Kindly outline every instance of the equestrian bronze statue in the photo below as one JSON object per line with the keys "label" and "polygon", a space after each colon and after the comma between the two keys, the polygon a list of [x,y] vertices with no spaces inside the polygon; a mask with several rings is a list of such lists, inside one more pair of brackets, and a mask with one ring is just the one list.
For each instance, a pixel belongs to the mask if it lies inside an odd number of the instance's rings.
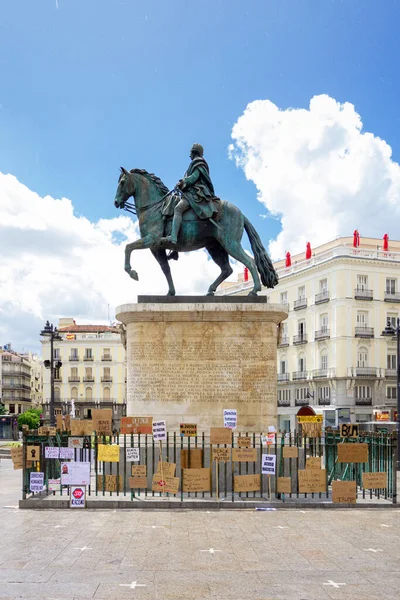
{"label": "equestrian bronze statue", "polygon": [[[140,169],[125,170],[122,166],[114,203],[116,207],[124,209],[137,215],[141,238],[133,243],[127,244],[125,251],[125,270],[133,279],[138,280],[138,273],[130,267],[130,257],[133,250],[149,248],[158,261],[168,282],[168,295],[176,295],[169,264],[169,258],[178,259],[178,252],[186,252],[206,248],[213,260],[221,268],[221,273],[209,287],[207,295],[214,295],[217,288],[233,271],[229,263],[229,255],[239,261],[249,269],[253,279],[253,288],[248,295],[256,295],[261,289],[261,284],[272,289],[278,282],[278,276],[255,228],[237,207],[216,197],[210,175],[208,165],[203,156],[203,147],[199,144],[194,144],[190,154],[191,162],[185,175],[170,193],[166,187],[155,175]],[[244,228],[248,236],[254,256],[253,260],[242,248],[241,241]],[[127,201],[133,196],[134,204]],[[167,257],[166,249],[171,252]]]}

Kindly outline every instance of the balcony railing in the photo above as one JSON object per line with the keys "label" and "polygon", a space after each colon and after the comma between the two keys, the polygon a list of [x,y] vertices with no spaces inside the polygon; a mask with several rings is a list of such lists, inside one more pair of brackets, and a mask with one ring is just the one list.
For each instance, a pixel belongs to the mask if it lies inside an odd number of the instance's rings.
{"label": "balcony railing", "polygon": [[315,331],[315,341],[319,341],[330,338],[330,332],[328,328],[327,327],[323,327],[322,329]]}
{"label": "balcony railing", "polygon": [[377,376],[377,372],[376,368],[372,367],[356,367],[356,376],[361,377],[375,377]]}
{"label": "balcony railing", "polygon": [[74,362],[78,362],[79,360],[79,356],[77,355],[70,355],[69,357],[69,361]]}
{"label": "balcony railing", "polygon": [[287,336],[282,336],[280,341],[279,343],[279,347],[284,347],[289,346],[289,337]]}
{"label": "balcony railing", "polygon": [[103,376],[105,377],[101,377],[101,382],[109,382],[111,383],[112,381],[112,377],[110,376]]}
{"label": "balcony railing", "polygon": [[93,356],[91,356],[85,355],[83,360],[86,361],[92,361],[94,360]]}
{"label": "balcony railing", "polygon": [[10,389],[15,389],[30,390],[31,388],[31,386],[24,383],[12,383],[4,382],[3,380],[2,388],[3,390]]}
{"label": "balcony railing", "polygon": [[362,289],[360,288],[356,288],[354,292],[354,295],[355,299],[365,300],[369,300],[369,301],[373,300],[373,290]]}
{"label": "balcony railing", "polygon": [[293,343],[294,345],[298,345],[307,343],[307,334],[305,333],[302,334],[293,336]]}
{"label": "balcony railing", "polygon": [[315,295],[315,304],[319,304],[327,302],[330,300],[330,295],[328,290],[325,290],[320,293]]}
{"label": "balcony railing", "polygon": [[327,406],[331,404],[330,397],[326,397],[324,398],[318,398],[318,405],[321,406]]}
{"label": "balcony railing", "polygon": [[289,382],[290,380],[290,374],[288,373],[279,373],[277,377],[278,382]]}
{"label": "balcony railing", "polygon": [[94,382],[94,376],[84,376],[83,378],[83,382]]}
{"label": "balcony railing", "polygon": [[385,291],[384,296],[384,301],[387,302],[396,302],[394,303],[400,302],[400,293],[398,292],[391,292]]}
{"label": "balcony railing", "polygon": [[295,406],[308,406],[309,404],[309,399],[307,398],[303,398],[305,399],[295,399]]}
{"label": "balcony railing", "polygon": [[397,403],[397,399],[395,398],[386,396],[385,399],[386,404],[395,405]]}
{"label": "balcony railing", "polygon": [[328,369],[318,369],[313,371],[313,378],[326,378],[328,375]]}
{"label": "balcony railing", "polygon": [[371,406],[372,404],[372,398],[368,398],[364,397],[366,398],[356,398],[355,401],[355,405],[358,406]]}
{"label": "balcony railing", "polygon": [[395,369],[386,369],[385,372],[385,377],[391,378],[395,378],[397,375],[397,370]]}
{"label": "balcony railing", "polygon": [[355,337],[369,338],[373,338],[374,336],[374,328],[372,327],[368,327],[364,326],[362,327],[355,327]]}
{"label": "balcony railing", "polygon": [[112,359],[111,355],[108,355],[106,354],[102,356],[101,360],[104,361],[112,361]]}
{"label": "balcony railing", "polygon": [[303,297],[304,298],[300,298],[294,301],[294,310],[299,310],[307,307],[307,298]]}
{"label": "balcony railing", "polygon": [[277,404],[279,408],[280,407],[290,407],[290,400],[278,400]]}
{"label": "balcony railing", "polygon": [[59,383],[63,382],[62,381],[62,377],[60,376],[54,376],[54,382]]}
{"label": "balcony railing", "polygon": [[307,371],[297,371],[292,373],[292,377],[293,381],[304,380],[308,379],[307,378]]}
{"label": "balcony railing", "polygon": [[79,376],[70,376],[72,377],[68,377],[68,381],[71,383],[79,383],[81,379]]}

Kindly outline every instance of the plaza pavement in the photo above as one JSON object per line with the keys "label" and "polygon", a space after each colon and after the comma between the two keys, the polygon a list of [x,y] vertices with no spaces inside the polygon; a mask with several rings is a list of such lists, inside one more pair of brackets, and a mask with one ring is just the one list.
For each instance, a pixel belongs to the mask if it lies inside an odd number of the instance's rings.
{"label": "plaza pavement", "polygon": [[2,460],[0,467],[0,599],[64,600],[83,599],[184,600],[222,600],[241,599],[264,600],[318,600],[329,599],[376,600],[397,599],[400,593],[400,509],[323,510],[319,509],[260,512],[253,510],[224,511],[148,510],[18,510],[21,471],[13,471],[11,461]]}

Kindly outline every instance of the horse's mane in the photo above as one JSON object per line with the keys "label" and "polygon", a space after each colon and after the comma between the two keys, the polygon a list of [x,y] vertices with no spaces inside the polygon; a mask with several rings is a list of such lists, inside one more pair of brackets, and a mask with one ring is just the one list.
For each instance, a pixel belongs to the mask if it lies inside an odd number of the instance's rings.
{"label": "horse's mane", "polygon": [[155,174],[147,172],[146,170],[142,169],[131,169],[130,172],[139,174],[143,176],[155,184],[160,193],[165,195],[169,192],[168,188],[165,185]]}

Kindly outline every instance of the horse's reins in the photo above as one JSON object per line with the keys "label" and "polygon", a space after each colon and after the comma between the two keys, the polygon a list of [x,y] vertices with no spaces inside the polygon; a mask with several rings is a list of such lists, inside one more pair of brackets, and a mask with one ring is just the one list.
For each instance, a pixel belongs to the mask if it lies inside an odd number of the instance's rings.
{"label": "horse's reins", "polygon": [[[179,195],[181,195],[181,191],[179,189],[175,188],[174,189],[170,191],[166,194],[157,202],[153,204],[149,204],[144,206],[139,209],[141,212],[151,207],[155,208],[165,201],[166,198],[173,193],[175,193]],[[126,202],[124,204],[123,210],[127,211],[136,216],[138,216],[138,210],[135,204],[134,204]]]}

